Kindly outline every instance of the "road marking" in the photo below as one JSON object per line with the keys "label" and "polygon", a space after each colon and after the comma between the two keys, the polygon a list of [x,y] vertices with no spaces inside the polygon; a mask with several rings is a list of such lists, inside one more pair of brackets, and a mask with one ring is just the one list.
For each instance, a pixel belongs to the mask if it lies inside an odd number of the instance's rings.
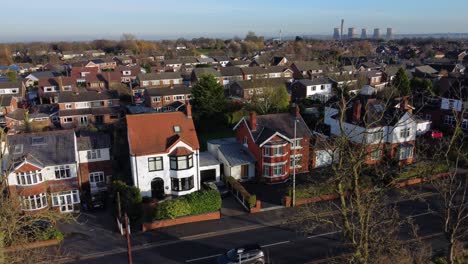
{"label": "road marking", "polygon": [[285,241],[274,243],[261,246],[262,248],[265,247],[269,247],[282,244],[290,243],[292,241],[287,240],[289,241]]}
{"label": "road marking", "polygon": [[316,235],[308,236],[307,239],[319,237],[325,236],[338,233],[341,231],[333,231],[335,232],[330,232]]}
{"label": "road marking", "polygon": [[220,256],[223,254],[216,254],[214,255],[203,257],[197,258],[184,261],[187,263],[194,262],[201,260],[208,259]]}

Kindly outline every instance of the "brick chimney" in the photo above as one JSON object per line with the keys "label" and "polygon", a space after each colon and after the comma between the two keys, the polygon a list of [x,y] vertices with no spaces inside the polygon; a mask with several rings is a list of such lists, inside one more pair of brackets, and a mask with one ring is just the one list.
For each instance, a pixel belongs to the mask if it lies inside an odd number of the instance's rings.
{"label": "brick chimney", "polygon": [[189,100],[187,100],[186,103],[186,114],[188,118],[192,118],[192,108]]}
{"label": "brick chimney", "polygon": [[360,122],[361,115],[361,111],[362,105],[360,101],[361,100],[355,100],[353,104],[353,121],[357,123]]}
{"label": "brick chimney", "polygon": [[409,101],[407,96],[405,96],[400,98],[400,108],[401,110],[405,110],[409,112],[410,113],[412,113],[412,109],[409,105],[409,104],[408,100]]}
{"label": "brick chimney", "polygon": [[296,105],[295,108],[295,117],[300,117],[300,109],[298,105]]}
{"label": "brick chimney", "polygon": [[257,118],[256,113],[257,112],[253,111],[251,112],[250,113],[250,127],[252,131],[256,131],[257,125]]}

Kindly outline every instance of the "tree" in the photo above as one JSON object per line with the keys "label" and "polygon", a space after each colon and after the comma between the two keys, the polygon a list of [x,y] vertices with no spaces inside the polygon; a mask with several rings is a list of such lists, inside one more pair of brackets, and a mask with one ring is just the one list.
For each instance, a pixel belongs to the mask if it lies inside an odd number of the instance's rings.
{"label": "tree", "polygon": [[247,106],[250,110],[254,110],[260,114],[267,114],[277,112],[275,113],[287,111],[289,106],[289,95],[284,85],[276,87],[271,86],[263,88],[261,93],[255,92],[250,100],[247,104]]}
{"label": "tree", "polygon": [[201,76],[193,87],[192,90],[193,111],[195,119],[199,120],[203,119],[205,121],[211,118],[215,118],[217,120],[223,116],[223,113],[226,108],[226,100],[224,92],[224,88],[218,81],[214,75],[210,74],[206,74]]}
{"label": "tree", "polygon": [[409,79],[404,69],[402,68],[400,68],[397,72],[395,78],[393,82],[396,87],[399,91],[401,96],[407,96],[411,94],[411,90],[410,83]]}
{"label": "tree", "polygon": [[16,72],[12,71],[9,71],[5,74],[6,76],[10,82],[16,82],[17,80],[17,76]]}

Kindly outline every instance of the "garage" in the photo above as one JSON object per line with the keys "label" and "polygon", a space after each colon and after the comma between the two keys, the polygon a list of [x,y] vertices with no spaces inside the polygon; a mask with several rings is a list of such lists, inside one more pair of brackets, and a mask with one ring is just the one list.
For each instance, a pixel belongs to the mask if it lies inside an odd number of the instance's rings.
{"label": "garage", "polygon": [[209,170],[200,171],[201,181],[202,182],[212,181],[216,181],[216,169],[207,169]]}

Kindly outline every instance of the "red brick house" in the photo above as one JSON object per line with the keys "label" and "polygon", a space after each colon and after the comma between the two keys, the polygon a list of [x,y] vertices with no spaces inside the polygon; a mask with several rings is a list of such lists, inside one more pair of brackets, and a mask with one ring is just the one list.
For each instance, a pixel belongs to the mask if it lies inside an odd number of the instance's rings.
{"label": "red brick house", "polygon": [[145,89],[145,102],[148,107],[151,107],[159,111],[177,111],[177,108],[184,105],[187,100],[191,99],[191,88],[184,85],[177,85],[177,86],[161,88]]}
{"label": "red brick house", "polygon": [[[236,125],[234,129],[236,133],[236,139],[246,147],[256,159],[256,176],[263,178],[269,183],[282,182],[288,180],[293,172],[295,163],[296,173],[303,173],[309,171],[309,147],[311,136],[311,132],[302,118],[297,107],[293,114],[289,113],[285,113],[262,115],[257,116],[254,111],[247,117],[242,118]],[[296,123],[296,138],[294,134],[295,121]]]}
{"label": "red brick house", "polygon": [[77,138],[77,146],[79,170],[79,179],[81,186],[83,192],[93,194],[107,190],[107,183],[109,183],[113,172],[110,151],[111,143],[109,135],[101,133],[91,133],[82,131]]}
{"label": "red brick house", "polygon": [[52,78],[40,79],[38,83],[39,88],[38,89],[38,96],[41,104],[46,103],[57,103],[58,97],[59,92],[64,91],[70,92],[76,90],[76,79],[72,77],[56,77]]}

